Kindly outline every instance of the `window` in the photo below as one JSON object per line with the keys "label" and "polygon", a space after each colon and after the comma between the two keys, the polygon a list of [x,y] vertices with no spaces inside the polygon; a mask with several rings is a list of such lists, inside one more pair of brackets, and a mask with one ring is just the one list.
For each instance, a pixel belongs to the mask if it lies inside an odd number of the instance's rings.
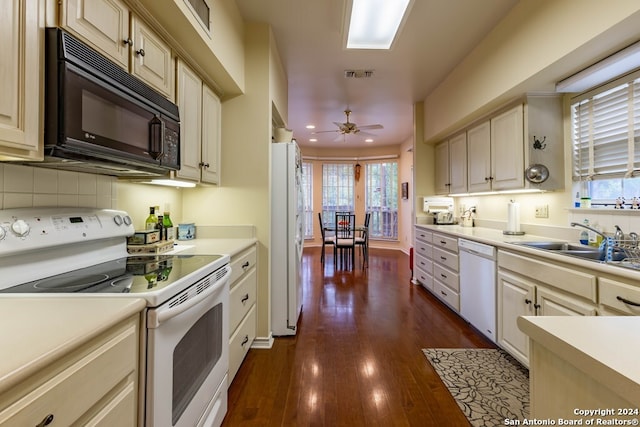
{"label": "window", "polygon": [[304,196],[304,238],[309,239],[313,238],[313,223],[314,225],[313,216],[313,164],[308,162],[302,162],[302,189]]}
{"label": "window", "polygon": [[323,166],[323,177],[322,186],[323,190],[322,201],[322,210],[323,222],[328,226],[335,227],[335,212],[354,212],[354,170],[352,164],[335,164],[325,163]]}
{"label": "window", "polygon": [[571,106],[573,150],[573,179],[584,183],[580,192],[588,192],[595,204],[613,204],[617,198],[624,197],[627,202],[640,195],[640,181],[634,178],[640,169],[640,74],[634,73],[600,88],[574,98]]}
{"label": "window", "polygon": [[370,163],[366,164],[365,175],[366,182],[365,189],[365,211],[371,213],[371,217],[369,227],[369,237],[380,239],[398,239],[398,181],[397,162],[388,162],[386,163]]}

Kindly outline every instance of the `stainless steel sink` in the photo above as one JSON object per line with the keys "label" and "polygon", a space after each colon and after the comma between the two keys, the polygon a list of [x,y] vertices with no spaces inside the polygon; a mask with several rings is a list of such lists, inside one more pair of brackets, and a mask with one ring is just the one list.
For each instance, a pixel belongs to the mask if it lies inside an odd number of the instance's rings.
{"label": "stainless steel sink", "polygon": [[[606,255],[606,250],[595,247],[567,242],[547,242],[519,242],[515,244],[541,250],[550,251],[561,254],[597,261],[605,261]],[[622,250],[614,249],[612,256],[612,261],[621,261],[627,257]]]}

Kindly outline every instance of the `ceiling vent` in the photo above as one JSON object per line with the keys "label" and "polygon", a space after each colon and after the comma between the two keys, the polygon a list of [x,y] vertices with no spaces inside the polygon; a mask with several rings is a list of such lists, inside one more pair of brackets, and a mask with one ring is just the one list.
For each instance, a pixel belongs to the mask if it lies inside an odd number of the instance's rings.
{"label": "ceiling vent", "polygon": [[372,70],[345,70],[344,74],[346,79],[347,78],[369,78],[373,76],[374,71]]}

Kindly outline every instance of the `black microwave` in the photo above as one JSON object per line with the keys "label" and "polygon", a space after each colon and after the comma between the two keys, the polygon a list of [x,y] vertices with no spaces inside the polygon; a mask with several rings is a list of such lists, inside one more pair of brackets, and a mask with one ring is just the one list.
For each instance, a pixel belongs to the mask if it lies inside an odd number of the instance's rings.
{"label": "black microwave", "polygon": [[67,32],[59,28],[46,28],[45,40],[45,123],[44,148],[45,160],[40,166],[126,177],[161,176],[180,168],[180,124],[178,107],[146,84]]}

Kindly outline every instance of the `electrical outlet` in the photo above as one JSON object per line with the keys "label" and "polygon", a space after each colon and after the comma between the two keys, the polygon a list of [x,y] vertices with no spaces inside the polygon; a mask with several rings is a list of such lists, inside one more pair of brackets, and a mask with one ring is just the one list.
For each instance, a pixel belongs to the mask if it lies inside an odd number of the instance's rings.
{"label": "electrical outlet", "polygon": [[548,205],[539,205],[535,207],[535,217],[538,218],[548,218],[549,216]]}

